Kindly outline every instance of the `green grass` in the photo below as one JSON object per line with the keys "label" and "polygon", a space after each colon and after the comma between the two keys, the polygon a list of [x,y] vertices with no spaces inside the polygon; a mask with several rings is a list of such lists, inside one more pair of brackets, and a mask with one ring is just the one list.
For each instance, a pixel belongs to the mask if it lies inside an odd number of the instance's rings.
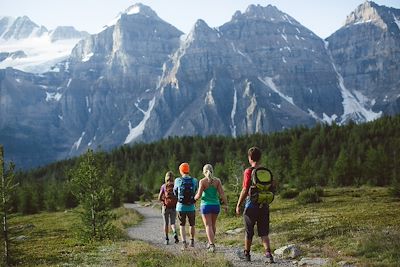
{"label": "green grass", "polygon": [[[398,266],[400,259],[400,201],[390,196],[387,188],[378,188],[363,187],[357,188],[326,189],[321,203],[300,204],[294,199],[282,199],[278,196],[271,205],[271,229],[270,238],[273,249],[290,244],[296,244],[304,251],[302,256],[321,257],[328,257],[338,262],[343,260],[363,266]],[[243,243],[243,234],[234,237],[224,234],[226,230],[243,227],[242,219],[232,217],[219,221],[219,233],[217,233],[217,242],[228,244]],[[254,238],[253,249],[261,251],[262,247],[259,238]]]}
{"label": "green grass", "polygon": [[14,240],[11,246],[12,261],[14,265],[23,266],[151,266],[192,266],[196,267],[205,266],[230,266],[221,256],[210,257],[204,252],[190,252],[177,256],[151,246],[143,242],[129,240],[123,230],[140,222],[142,218],[136,213],[131,210],[120,208],[114,211],[118,218],[114,223],[119,231],[113,240],[97,241],[89,243],[84,243],[77,237],[76,224],[79,220],[78,214],[72,211],[49,213],[43,213],[27,216],[13,215],[10,221],[12,237],[25,236],[26,240],[20,241]]}
{"label": "green grass", "polygon": [[[278,196],[271,205],[271,231],[270,236],[272,248],[275,249],[288,244],[297,244],[303,252],[302,256],[331,258],[334,262],[345,261],[361,266],[397,266],[400,261],[400,200],[391,197],[387,188],[362,187],[356,188],[325,189],[321,203],[301,204],[295,199],[282,199]],[[115,224],[119,230],[114,239],[100,242],[84,243],[79,240],[76,229],[76,224],[79,220],[78,215],[72,211],[39,214],[27,216],[14,215],[10,217],[11,237],[25,236],[26,240],[20,241],[14,240],[11,246],[11,254],[15,265],[22,266],[195,266],[230,266],[221,256],[211,257],[203,251],[192,251],[184,254],[174,255],[141,242],[128,240],[123,230],[141,221],[141,216],[130,210],[120,208],[115,211],[117,218]],[[242,247],[244,234],[228,235],[225,231],[243,227],[243,218],[234,216],[231,208],[229,216],[222,212],[218,219],[216,243]],[[198,213],[196,220],[197,229],[196,240],[207,241],[201,217]],[[256,251],[263,251],[260,239],[255,237],[252,249]],[[231,199],[231,204],[237,200]]]}

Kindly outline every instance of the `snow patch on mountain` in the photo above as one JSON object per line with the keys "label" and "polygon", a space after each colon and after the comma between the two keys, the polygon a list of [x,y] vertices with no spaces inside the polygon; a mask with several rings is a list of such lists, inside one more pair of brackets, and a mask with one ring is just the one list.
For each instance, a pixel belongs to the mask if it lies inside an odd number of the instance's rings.
{"label": "snow patch on mountain", "polygon": [[400,31],[400,20],[398,19],[397,18],[393,13],[394,23],[395,21],[395,23],[399,29]]}
{"label": "snow patch on mountain", "polygon": [[75,142],[74,143],[71,150],[74,150],[72,149],[78,150],[81,144],[82,140],[86,133],[84,132],[82,132],[82,133],[78,140]]}
{"label": "snow patch on mountain", "polygon": [[292,97],[290,97],[286,95],[279,91],[278,87],[275,84],[272,77],[266,77],[263,79],[260,77],[257,78],[264,84],[270,88],[280,96],[293,105],[295,105]]}
{"label": "snow patch on mountain", "polygon": [[145,127],[145,126],[147,122],[150,117],[151,111],[153,110],[155,102],[155,97],[153,97],[153,99],[149,102],[149,106],[147,111],[144,112],[144,116],[142,120],[136,127],[132,128],[131,122],[128,123],[129,133],[124,142],[124,144],[127,144],[135,140],[135,139],[143,134]]}
{"label": "snow patch on mountain", "polygon": [[231,127],[230,125],[232,137],[236,137],[237,136],[236,129],[235,121],[234,121],[237,110],[237,92],[236,87],[234,87],[233,104],[231,112]]}
{"label": "snow patch on mountain", "polygon": [[75,39],[61,40],[53,42],[48,34],[42,35],[44,36],[18,40],[9,40],[0,42],[0,51],[11,53],[17,51],[23,51],[26,56],[24,57],[9,57],[0,62],[0,69],[10,67],[27,72],[38,73],[48,72],[55,64],[69,57],[72,50],[79,40],[80,39]]}
{"label": "snow patch on mountain", "polygon": [[59,101],[61,99],[62,95],[63,94],[58,93],[54,93],[56,92],[52,93],[46,92],[46,102],[55,101]]}

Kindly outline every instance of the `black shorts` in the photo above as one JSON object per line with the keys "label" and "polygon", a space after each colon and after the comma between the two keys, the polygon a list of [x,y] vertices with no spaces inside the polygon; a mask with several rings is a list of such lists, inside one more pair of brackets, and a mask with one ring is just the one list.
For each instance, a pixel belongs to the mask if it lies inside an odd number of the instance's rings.
{"label": "black shorts", "polygon": [[190,227],[191,226],[195,226],[195,211],[190,211],[186,212],[182,211],[178,211],[178,217],[181,226],[185,226],[186,224],[186,216],[188,219]]}
{"label": "black shorts", "polygon": [[262,237],[263,236],[267,236],[269,233],[269,207],[270,206],[266,205],[262,207],[255,207],[247,208],[245,209],[243,214],[245,226],[246,238],[250,240],[253,238],[254,234],[254,226],[257,225],[258,235],[258,236]]}

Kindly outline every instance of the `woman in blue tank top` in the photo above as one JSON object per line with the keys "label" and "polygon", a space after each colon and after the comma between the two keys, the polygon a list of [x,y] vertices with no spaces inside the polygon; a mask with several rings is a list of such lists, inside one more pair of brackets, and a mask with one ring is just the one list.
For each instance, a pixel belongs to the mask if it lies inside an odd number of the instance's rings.
{"label": "woman in blue tank top", "polygon": [[201,199],[200,210],[205,227],[208,240],[208,245],[207,247],[210,252],[215,252],[215,245],[214,243],[216,231],[216,222],[218,215],[220,211],[220,198],[222,199],[222,203],[226,212],[227,210],[227,200],[223,189],[222,184],[219,178],[214,177],[213,172],[213,168],[211,164],[206,164],[203,168],[203,173],[205,177],[199,181],[199,188],[195,196],[195,200]]}

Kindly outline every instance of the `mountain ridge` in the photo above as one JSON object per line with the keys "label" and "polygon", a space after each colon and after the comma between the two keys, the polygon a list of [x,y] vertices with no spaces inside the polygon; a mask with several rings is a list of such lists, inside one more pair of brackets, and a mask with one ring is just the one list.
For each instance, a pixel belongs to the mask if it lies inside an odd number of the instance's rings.
{"label": "mountain ridge", "polygon": [[[399,58],[390,56],[397,51],[398,35],[369,23],[349,24],[323,40],[290,16],[273,6],[250,5],[245,12],[236,12],[230,21],[216,28],[209,27],[205,21],[199,19],[187,35],[159,17],[151,8],[143,5],[133,5],[118,15],[118,19],[98,33],[81,40],[73,49],[69,57],[58,63],[49,72],[38,75],[20,72],[12,69],[0,70],[0,94],[2,98],[0,126],[3,132],[0,136],[9,145],[14,136],[27,147],[32,137],[38,150],[44,143],[49,147],[26,165],[34,166],[46,159],[71,157],[99,147],[108,150],[120,145],[138,142],[150,142],[171,136],[219,134],[233,136],[280,131],[300,125],[311,126],[317,123],[346,123],[350,120],[364,122],[386,114],[400,113],[398,73]],[[33,94],[35,101],[29,102],[17,112],[16,108],[27,101],[24,94]],[[381,8],[390,18],[394,10]],[[378,39],[385,50],[377,50]],[[19,163],[23,157],[21,152],[16,153]],[[375,90],[379,84],[384,85],[379,92]],[[52,129],[41,136],[45,128]]]}

